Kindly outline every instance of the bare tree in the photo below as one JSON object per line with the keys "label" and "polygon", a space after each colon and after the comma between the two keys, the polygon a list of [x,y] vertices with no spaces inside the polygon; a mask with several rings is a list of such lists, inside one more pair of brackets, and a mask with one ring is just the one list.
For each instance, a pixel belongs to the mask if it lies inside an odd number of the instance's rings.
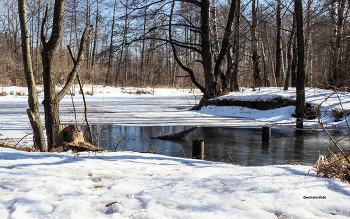
{"label": "bare tree", "polygon": [[86,47],[86,41],[92,29],[92,26],[85,28],[80,44],[78,56],[73,68],[68,77],[68,79],[63,89],[56,93],[56,84],[54,79],[55,71],[53,67],[53,60],[56,51],[62,39],[63,26],[64,18],[64,6],[65,0],[56,0],[54,7],[53,23],[51,32],[51,36],[47,42],[46,38],[44,34],[44,30],[45,24],[47,20],[48,6],[46,9],[41,28],[41,32],[42,52],[41,50],[43,68],[44,90],[44,99],[43,103],[45,111],[45,123],[48,146],[48,150],[51,150],[53,146],[53,141],[52,126],[60,124],[59,113],[59,104],[72,85],[78,71],[82,63]]}
{"label": "bare tree", "polygon": [[252,0],[252,16],[251,33],[252,37],[251,44],[252,57],[253,69],[254,87],[259,87],[262,85],[261,82],[260,74],[259,59],[260,59],[258,51],[259,46],[258,43],[259,42],[257,36],[257,24],[256,11],[257,9],[256,4],[256,0]]}
{"label": "bare tree", "polygon": [[113,44],[114,32],[115,22],[116,4],[116,0],[114,1],[113,12],[113,16],[111,28],[110,44],[109,49],[108,63],[108,67],[106,77],[106,85],[110,85],[111,69],[112,60],[113,56]]}
{"label": "bare tree", "polygon": [[277,0],[276,20],[277,35],[276,38],[276,60],[275,75],[278,87],[282,86],[282,76],[281,72],[282,62],[281,58],[282,58],[281,39],[281,30],[282,26],[281,15],[281,0]]}
{"label": "bare tree", "polygon": [[331,47],[331,58],[329,74],[329,83],[336,87],[340,87],[345,85],[344,82],[342,73],[340,68],[341,64],[341,57],[342,41],[344,29],[345,20],[344,19],[347,0],[335,0],[337,1],[332,1],[331,6],[330,12],[331,16],[331,26],[332,34],[330,43]]}
{"label": "bare tree", "polygon": [[[203,99],[207,99],[222,94],[218,86],[220,77],[223,73],[222,68],[223,63],[230,46],[230,41],[232,36],[236,5],[236,0],[231,1],[231,5],[229,7],[229,13],[226,24],[219,54],[217,59],[215,62],[212,49],[210,17],[210,0],[204,0],[200,2],[194,1],[181,1],[186,2],[195,6],[199,9],[201,23],[200,27],[194,26],[190,27],[200,33],[201,38],[199,48],[195,46],[180,42],[173,39],[172,29],[173,9],[174,11],[175,0],[173,0],[172,9],[170,16],[169,27],[169,39],[173,50],[174,58],[182,69],[188,73],[193,84],[203,92]],[[178,56],[176,47],[180,47],[190,49],[199,53],[202,59],[201,62],[203,69],[205,80],[205,85],[203,86],[198,82],[193,70],[187,66],[185,66]]]}
{"label": "bare tree", "polygon": [[21,31],[22,47],[23,61],[24,69],[28,90],[28,101],[29,107],[27,110],[27,114],[29,118],[33,131],[34,139],[34,145],[38,150],[43,151],[47,151],[44,134],[41,121],[36,85],[33,72],[31,57],[30,50],[29,33],[27,24],[26,5],[26,0],[18,0],[18,9],[20,21]]}
{"label": "bare tree", "polygon": [[296,103],[296,115],[297,119],[296,126],[298,128],[303,128],[303,115],[305,111],[306,107],[305,96],[305,74],[304,55],[305,57],[304,50],[304,30],[303,13],[302,0],[295,0],[295,9],[297,28],[297,36],[298,58],[297,76],[296,89],[296,96],[297,94]]}

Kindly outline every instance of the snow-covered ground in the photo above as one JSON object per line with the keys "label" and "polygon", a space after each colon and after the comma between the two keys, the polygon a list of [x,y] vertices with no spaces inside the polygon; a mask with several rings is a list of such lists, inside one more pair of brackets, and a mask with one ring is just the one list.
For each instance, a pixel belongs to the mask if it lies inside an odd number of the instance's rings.
{"label": "snow-covered ground", "polygon": [[264,218],[268,219],[283,218],[350,218],[350,186],[335,179],[329,179],[319,178],[309,173],[311,166],[295,166],[289,165],[254,167],[244,167],[235,165],[169,157],[158,155],[123,152],[92,154],[83,153],[76,157],[69,153],[30,153],[17,151],[12,149],[0,148],[0,212],[1,218],[78,218],[114,218],[157,219],[169,218],[188,219]]}
{"label": "snow-covered ground", "polygon": [[[169,157],[159,155],[125,152],[94,154],[82,153],[78,155],[69,153],[29,153],[0,147],[0,218],[153,218],[277,218],[349,218],[350,186],[337,179],[329,179],[317,178],[313,173],[311,166],[300,166],[286,165],[255,167],[246,167],[235,165]],[[187,109],[200,101],[199,91],[168,89],[155,89],[153,94],[130,94],[126,92],[137,92],[137,88],[117,88],[94,86],[94,96],[87,96],[90,123],[110,123],[122,125],[163,126],[172,125],[181,125],[257,127],[267,124],[277,126],[290,123],[292,129],[294,121],[291,115],[294,111],[293,106],[267,111],[254,110],[240,107],[205,107],[198,111],[191,111]],[[25,110],[27,106],[27,96],[15,96],[18,91],[26,92],[26,88],[9,87],[0,89],[14,95],[0,96],[0,139],[16,142],[31,131]],[[344,120],[336,122],[330,115],[331,110],[341,108],[339,97],[345,109],[350,109],[350,93],[342,93],[330,96],[333,92],[317,89],[308,89],[306,93],[306,101],[312,104],[322,104],[322,121],[330,125],[346,125]],[[295,90],[284,91],[278,88],[264,88],[259,91],[249,89],[220,98],[232,98],[244,100],[269,99],[279,96],[294,98]],[[70,96],[66,96],[60,104],[60,110],[62,123],[74,123],[74,115]],[[74,101],[78,111],[79,124],[83,122],[83,103],[77,89]],[[310,126],[317,126],[317,119],[304,124]],[[44,99],[41,92],[40,102]],[[30,142],[31,135],[26,141]],[[85,90],[92,89],[86,86]]]}

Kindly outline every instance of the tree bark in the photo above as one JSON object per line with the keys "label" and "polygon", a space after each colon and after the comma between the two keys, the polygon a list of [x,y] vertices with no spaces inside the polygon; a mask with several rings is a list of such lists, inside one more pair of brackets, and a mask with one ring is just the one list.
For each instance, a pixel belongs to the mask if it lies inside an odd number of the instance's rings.
{"label": "tree bark", "polygon": [[296,24],[294,21],[296,20],[294,19],[293,18],[292,30],[290,34],[290,37],[287,50],[287,72],[284,86],[284,90],[288,90],[291,75],[292,67],[292,55],[293,57],[292,49],[292,45],[294,44]]}
{"label": "tree bark", "polygon": [[234,23],[235,28],[234,35],[233,43],[234,51],[233,57],[234,61],[234,69],[231,76],[232,77],[230,80],[231,85],[230,86],[230,91],[239,91],[238,80],[238,73],[240,49],[239,43],[240,45],[240,35],[239,37],[240,31],[240,13],[241,1],[239,0],[237,0],[236,6],[235,25]]}
{"label": "tree bark", "polygon": [[281,88],[283,79],[282,81],[281,66],[282,68],[281,54],[282,50],[281,49],[281,29],[282,25],[281,18],[281,0],[277,0],[277,7],[276,18],[276,22],[277,30],[276,28],[277,33],[276,40],[276,62],[275,75],[277,83],[277,86]]}
{"label": "tree bark", "polygon": [[111,31],[110,43],[109,48],[108,65],[107,73],[106,78],[106,85],[110,86],[110,80],[111,64],[113,56],[113,43],[114,31],[115,21],[116,5],[116,0],[114,2],[114,4],[113,15]]}
{"label": "tree bark", "polygon": [[307,5],[307,9],[306,26],[306,30],[305,49],[305,63],[306,83],[309,87],[310,84],[312,84],[312,68],[311,64],[312,62],[310,54],[311,51],[310,46],[312,42],[311,36],[312,38],[311,31],[311,19],[312,21],[311,14],[311,8],[312,0],[308,0]]}
{"label": "tree bark", "polygon": [[257,33],[256,28],[257,28],[256,9],[256,0],[253,0],[252,3],[252,22],[251,29],[252,39],[251,43],[252,57],[253,69],[254,87],[260,87],[261,85],[260,71],[259,62],[259,57],[260,59],[258,52],[259,44],[258,46]]}
{"label": "tree bark", "polygon": [[345,8],[347,0],[342,0],[338,1],[333,1],[331,5],[330,16],[331,14],[331,28],[332,34],[330,44],[331,50],[330,59],[331,59],[329,71],[329,84],[335,87],[340,87],[345,85],[344,82],[340,68],[341,52],[342,39],[344,28],[344,18]]}
{"label": "tree bark", "polygon": [[29,35],[27,23],[26,8],[26,0],[18,0],[18,7],[19,15],[21,30],[22,46],[23,62],[25,74],[28,90],[28,100],[29,108],[27,109],[27,113],[33,130],[34,140],[34,147],[41,151],[48,151],[45,143],[45,139],[40,116],[38,99],[36,86],[33,71],[30,50],[29,39]]}
{"label": "tree bark", "polygon": [[302,0],[295,0],[295,10],[297,26],[297,35],[298,57],[298,67],[297,72],[296,95],[297,95],[296,102],[296,115],[297,119],[296,126],[298,128],[303,128],[303,115],[305,111],[306,106],[305,97],[305,79],[304,50],[304,30],[303,13]]}

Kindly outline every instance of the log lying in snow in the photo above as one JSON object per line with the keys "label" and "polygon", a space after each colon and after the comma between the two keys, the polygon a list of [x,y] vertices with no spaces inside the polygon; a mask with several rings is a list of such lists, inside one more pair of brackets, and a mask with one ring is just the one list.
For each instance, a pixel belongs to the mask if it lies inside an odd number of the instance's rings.
{"label": "log lying in snow", "polygon": [[176,133],[168,135],[152,137],[152,139],[160,139],[169,140],[176,139],[180,139],[187,135],[191,132],[195,130],[196,129],[198,128],[196,127],[192,127],[192,128]]}
{"label": "log lying in snow", "polygon": [[61,144],[63,148],[70,149],[74,151],[103,151],[106,150],[102,148],[98,148],[93,145],[86,142],[73,143],[63,142]]}

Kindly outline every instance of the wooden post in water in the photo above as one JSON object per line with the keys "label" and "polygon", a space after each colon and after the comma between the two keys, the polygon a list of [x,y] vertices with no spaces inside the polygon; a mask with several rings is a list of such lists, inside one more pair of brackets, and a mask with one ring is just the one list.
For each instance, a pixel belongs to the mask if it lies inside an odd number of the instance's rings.
{"label": "wooden post in water", "polygon": [[296,113],[296,128],[303,129],[303,113]]}
{"label": "wooden post in water", "polygon": [[271,127],[268,127],[264,126],[263,128],[262,126],[262,142],[270,142],[271,131]]}
{"label": "wooden post in water", "polygon": [[197,140],[193,140],[192,157],[194,159],[199,159],[204,160],[204,140],[196,139]]}

